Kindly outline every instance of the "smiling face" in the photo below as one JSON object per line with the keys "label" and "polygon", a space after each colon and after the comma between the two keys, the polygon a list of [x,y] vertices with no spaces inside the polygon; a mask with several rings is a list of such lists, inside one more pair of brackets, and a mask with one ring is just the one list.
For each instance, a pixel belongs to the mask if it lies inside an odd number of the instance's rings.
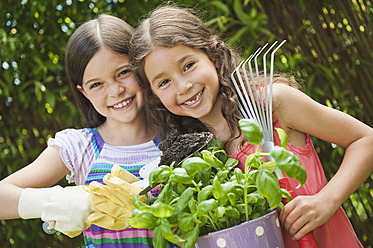
{"label": "smiling face", "polygon": [[177,115],[194,117],[202,121],[210,116],[216,106],[216,102],[219,89],[219,82],[217,72],[214,64],[202,50],[190,48],[183,45],[179,45],[171,48],[156,47],[147,55],[144,61],[144,70],[147,78],[155,95],[157,95],[165,107],[171,112]]}
{"label": "smiling face", "polygon": [[107,121],[124,122],[129,122],[137,118],[139,111],[143,105],[143,99],[141,90],[129,65],[130,62],[128,56],[119,54],[114,52],[110,49],[103,47],[91,58],[84,72],[82,86],[77,86],[78,90],[90,101],[99,113],[107,118]]}

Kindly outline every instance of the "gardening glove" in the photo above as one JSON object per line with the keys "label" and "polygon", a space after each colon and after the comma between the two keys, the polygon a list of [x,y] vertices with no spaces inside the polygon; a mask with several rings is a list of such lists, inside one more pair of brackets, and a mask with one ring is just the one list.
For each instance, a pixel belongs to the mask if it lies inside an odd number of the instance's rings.
{"label": "gardening glove", "polygon": [[[114,165],[110,173],[106,174],[103,181],[106,185],[94,181],[89,184],[89,188],[93,193],[90,194],[88,199],[91,204],[96,210],[88,217],[88,221],[91,223],[104,228],[114,230],[121,230],[128,227],[127,219],[132,217],[133,203],[133,195],[138,193],[143,189],[130,184],[134,182],[139,181],[139,179],[127,171],[123,169],[118,165]],[[148,198],[145,194],[142,196],[138,196],[139,201],[146,202]]]}
{"label": "gardening glove", "polygon": [[54,229],[61,232],[70,237],[74,237],[80,234],[84,230],[89,227],[88,221],[88,216],[93,211],[93,207],[88,202],[88,186],[70,186],[64,188],[60,186],[55,186],[50,188],[27,188],[22,191],[19,201],[18,208],[18,212],[21,218],[26,219],[39,218],[49,223],[49,229]]}

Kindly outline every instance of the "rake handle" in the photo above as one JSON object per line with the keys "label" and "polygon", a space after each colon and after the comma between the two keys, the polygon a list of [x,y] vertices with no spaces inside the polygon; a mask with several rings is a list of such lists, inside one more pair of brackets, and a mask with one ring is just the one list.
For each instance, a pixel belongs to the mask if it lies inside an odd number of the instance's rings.
{"label": "rake handle", "polygon": [[[299,240],[298,241],[300,248],[318,248],[315,238],[312,231],[311,231]],[[291,195],[293,199],[297,196],[290,184],[288,180],[288,178],[284,177],[283,178],[279,178],[278,180],[281,188],[286,189]],[[283,203],[286,204],[286,203],[287,202]]]}

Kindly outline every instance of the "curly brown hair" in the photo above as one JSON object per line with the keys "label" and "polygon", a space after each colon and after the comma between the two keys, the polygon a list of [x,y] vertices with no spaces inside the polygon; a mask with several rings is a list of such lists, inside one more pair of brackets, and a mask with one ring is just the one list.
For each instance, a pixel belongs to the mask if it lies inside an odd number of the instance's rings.
{"label": "curly brown hair", "polygon": [[181,8],[174,5],[162,6],[153,11],[148,18],[142,21],[132,37],[130,53],[131,63],[136,73],[140,85],[144,93],[147,108],[153,110],[148,112],[149,123],[160,129],[160,133],[161,137],[165,137],[168,132],[173,129],[177,129],[182,133],[208,130],[208,128],[195,118],[175,115],[166,109],[161,102],[152,92],[150,84],[144,72],[144,59],[151,51],[156,46],[172,48],[178,45],[184,45],[194,49],[200,49],[217,65],[217,72],[220,85],[218,96],[222,103],[221,111],[229,126],[230,140],[234,138],[235,132],[238,128],[238,121],[240,118],[238,111],[235,91],[231,83],[230,75],[235,68],[239,59],[238,55],[224,43],[220,37],[214,34],[192,10],[187,8]]}

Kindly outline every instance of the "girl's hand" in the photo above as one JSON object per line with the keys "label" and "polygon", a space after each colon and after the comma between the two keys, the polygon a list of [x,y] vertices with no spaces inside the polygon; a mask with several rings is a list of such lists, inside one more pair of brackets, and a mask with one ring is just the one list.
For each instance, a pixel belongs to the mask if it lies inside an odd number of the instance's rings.
{"label": "girl's hand", "polygon": [[331,201],[320,196],[316,194],[311,196],[298,196],[285,205],[285,210],[280,216],[280,220],[285,231],[296,240],[300,239],[308,233],[328,221],[339,207]]}

